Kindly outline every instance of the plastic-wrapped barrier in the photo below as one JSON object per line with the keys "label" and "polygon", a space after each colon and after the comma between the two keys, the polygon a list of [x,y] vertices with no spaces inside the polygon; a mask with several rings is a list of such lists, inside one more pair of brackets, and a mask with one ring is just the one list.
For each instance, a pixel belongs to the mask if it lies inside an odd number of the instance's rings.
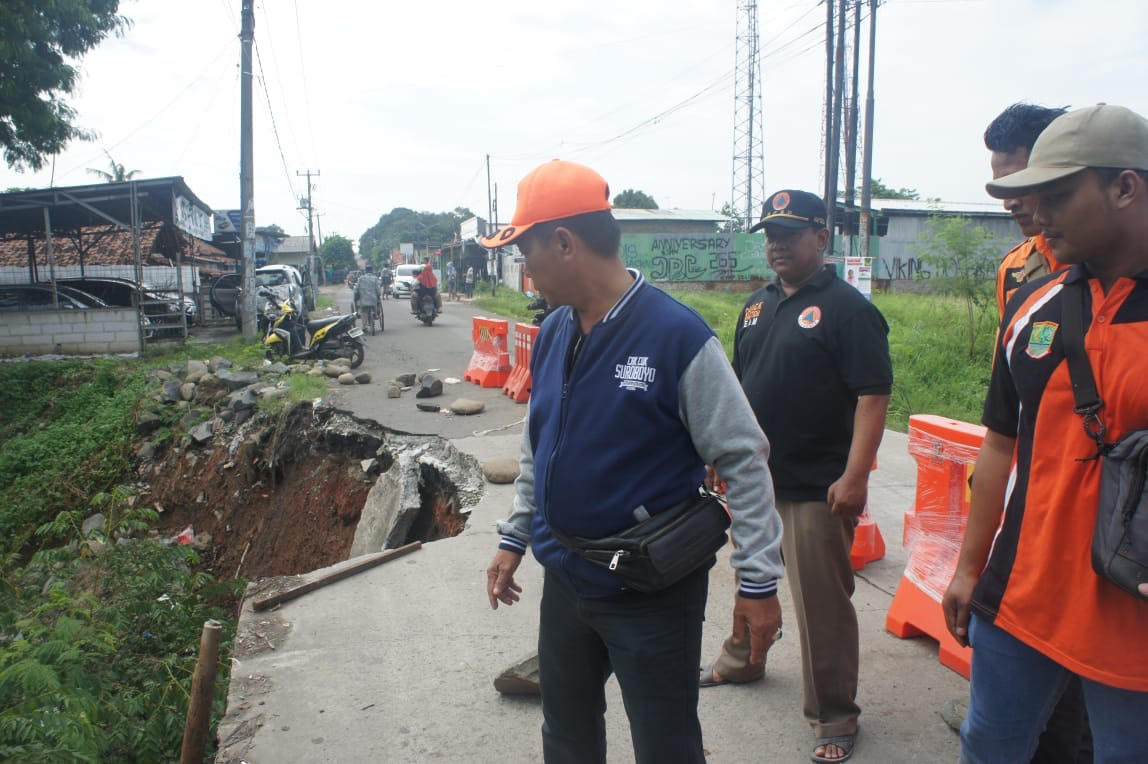
{"label": "plastic-wrapped barrier", "polygon": [[972,650],[960,646],[948,632],[940,603],[955,570],[968,516],[973,468],[985,435],[985,427],[933,415],[915,415],[909,421],[909,451],[917,463],[917,484],[914,504],[905,514],[903,544],[908,553],[906,568],[886,618],[886,629],[900,638],[928,635],[939,642],[939,655],[941,663],[968,678]]}
{"label": "plastic-wrapped barrier", "polygon": [[530,362],[533,345],[539,331],[539,327],[519,322],[515,324],[515,350],[513,367],[502,389],[505,394],[517,403],[523,403],[529,400],[532,380],[530,370]]}
{"label": "plastic-wrapped barrier", "polygon": [[472,320],[472,336],[474,351],[464,376],[466,380],[485,388],[501,388],[510,374],[510,362],[508,346],[509,321],[475,316]]}

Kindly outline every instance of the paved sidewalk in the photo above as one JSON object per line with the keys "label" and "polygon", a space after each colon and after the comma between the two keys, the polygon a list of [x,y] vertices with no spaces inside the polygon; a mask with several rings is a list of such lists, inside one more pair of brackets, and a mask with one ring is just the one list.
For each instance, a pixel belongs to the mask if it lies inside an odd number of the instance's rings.
{"label": "paved sidewalk", "polygon": [[[462,535],[426,545],[418,552],[314,592],[266,614],[243,610],[240,629],[258,629],[275,646],[234,661],[227,717],[218,730],[224,743],[219,762],[415,762],[433,759],[466,762],[528,762],[541,760],[540,705],[536,699],[501,697],[490,684],[499,670],[532,650],[536,637],[542,571],[529,555],[518,575],[525,589],[521,603],[492,613],[486,601],[484,570],[497,545],[494,522],[509,511],[512,487],[489,485]],[[967,682],[936,662],[936,645],[928,640],[898,640],[884,631],[884,618],[906,557],[900,546],[903,512],[912,503],[915,469],[904,434],[887,432],[872,481],[870,506],[887,543],[888,556],[860,572],[855,598],[861,626],[861,733],[853,762],[956,762],[959,742],[936,713],[945,700],[967,695]],[[799,647],[795,626],[790,626],[784,639],[770,650],[766,681],[747,686],[705,689],[701,693],[700,712],[710,762],[808,762],[813,740],[801,714]],[[712,572],[703,653],[714,656],[730,626],[734,581],[725,552]],[[633,761],[628,727],[615,680],[608,684],[609,761]],[[452,442],[481,459],[517,455],[521,428]],[[782,587],[783,614],[793,618],[787,587]]]}

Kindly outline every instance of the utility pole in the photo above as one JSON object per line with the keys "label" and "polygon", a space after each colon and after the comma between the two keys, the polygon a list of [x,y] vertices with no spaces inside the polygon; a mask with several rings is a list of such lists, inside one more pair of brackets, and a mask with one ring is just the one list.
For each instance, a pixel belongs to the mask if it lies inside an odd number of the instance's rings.
{"label": "utility pole", "polygon": [[[312,176],[319,177],[320,173],[319,169],[313,172],[308,169],[304,172],[297,171],[295,175],[307,178],[307,195],[305,205],[301,206],[300,209],[306,209],[308,218],[309,255],[315,255],[315,242],[313,232],[312,182],[311,181]],[[300,199],[301,204],[304,201]]]}
{"label": "utility pole", "polygon": [[843,231],[848,238],[848,255],[854,257],[856,229],[854,225],[856,166],[858,139],[859,59],[861,10],[862,0],[853,0],[854,10],[854,23],[852,52],[853,56],[851,73],[852,81],[851,93],[845,118],[846,178],[845,201],[844,200],[845,216]]}
{"label": "utility pole", "polygon": [[242,0],[241,43],[241,173],[240,205],[242,216],[242,230],[241,234],[243,266],[242,283],[243,288],[242,323],[243,338],[249,341],[256,339],[257,324],[255,286],[255,227],[254,204],[252,100],[252,48],[254,33],[254,21],[253,0]]}
{"label": "utility pole", "polygon": [[832,132],[831,165],[831,174],[828,185],[829,189],[826,200],[827,212],[827,227],[829,232],[828,255],[833,257],[836,232],[836,202],[840,161],[842,114],[842,106],[844,91],[844,48],[846,0],[839,0],[837,24],[834,100]]}
{"label": "utility pole", "polygon": [[[826,87],[824,137],[823,143],[824,153],[824,174],[823,195],[828,209],[829,200],[832,153],[832,134],[834,94],[833,84],[834,80],[834,0],[825,0],[826,10]],[[831,232],[833,227],[829,226]]]}
{"label": "utility pole", "polygon": [[[495,254],[492,262],[491,277],[492,297],[497,295],[498,267],[498,257],[501,252],[501,248],[491,251]],[[493,190],[491,213],[492,215],[492,223],[497,231],[498,225],[498,194],[497,183],[494,183]]]}
{"label": "utility pole", "polygon": [[317,243],[319,248],[322,248],[323,240],[321,228],[321,217],[326,213],[315,213],[315,223],[317,231]]}
{"label": "utility pole", "polygon": [[868,61],[868,85],[866,106],[864,149],[862,167],[862,195],[860,219],[861,237],[861,256],[867,259],[871,257],[870,243],[872,222],[871,203],[873,123],[874,119],[874,73],[875,51],[875,33],[877,0],[870,0],[869,56]]}
{"label": "utility pole", "polygon": [[[488,153],[485,158],[486,160],[486,171],[488,191],[488,226],[493,226],[493,206],[491,190],[490,159],[490,156]],[[487,236],[493,235],[493,230],[491,227],[487,232]]]}

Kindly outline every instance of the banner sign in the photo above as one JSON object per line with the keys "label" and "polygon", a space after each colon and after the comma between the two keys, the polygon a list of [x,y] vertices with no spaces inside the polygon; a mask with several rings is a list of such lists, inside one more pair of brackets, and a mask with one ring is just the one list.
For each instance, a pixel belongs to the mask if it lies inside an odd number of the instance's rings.
{"label": "banner sign", "polygon": [[181,195],[176,195],[174,202],[174,214],[176,227],[185,232],[201,240],[210,241],[212,237],[212,219],[211,212]]}
{"label": "banner sign", "polygon": [[768,267],[765,255],[764,234],[726,233],[706,234],[623,234],[621,238],[621,255],[625,265],[638,269],[648,280],[670,282],[744,281],[773,278],[773,271]]}

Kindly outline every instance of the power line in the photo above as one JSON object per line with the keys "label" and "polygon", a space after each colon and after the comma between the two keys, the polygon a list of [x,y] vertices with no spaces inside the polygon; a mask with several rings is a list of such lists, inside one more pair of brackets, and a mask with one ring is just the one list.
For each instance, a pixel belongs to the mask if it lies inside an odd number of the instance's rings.
{"label": "power line", "polygon": [[118,140],[102,149],[101,154],[97,154],[83,161],[60,175],[61,179],[100,157],[104,151],[109,151],[118,147],[149,125],[169,110],[182,96],[202,79],[212,67],[216,65],[223,53],[234,43],[228,41],[203,68],[199,73],[182,88],[162,107],[149,118],[138,125]]}
{"label": "power line", "polygon": [[261,3],[259,7],[263,13],[266,30],[265,39],[267,39],[280,92],[289,133],[297,156],[302,156],[293,128],[293,121],[290,114],[289,103],[286,95],[287,91],[283,84],[280,74],[281,68],[278,63],[276,51],[270,27],[269,15],[266,10],[266,3]]}
{"label": "power line", "polygon": [[311,119],[311,113],[309,101],[308,82],[305,65],[303,44],[301,34],[301,25],[298,4],[298,0],[294,0],[294,5],[297,37],[300,61],[301,76],[304,98],[304,105],[312,152],[312,158],[317,161],[318,157]]}
{"label": "power line", "polygon": [[288,184],[293,200],[298,201],[298,197],[294,189],[278,132],[265,79],[264,71],[261,62],[261,58],[257,42],[255,42],[255,46],[256,59],[260,74],[259,80],[261,85],[261,89],[265,96],[274,137],[279,154]]}

